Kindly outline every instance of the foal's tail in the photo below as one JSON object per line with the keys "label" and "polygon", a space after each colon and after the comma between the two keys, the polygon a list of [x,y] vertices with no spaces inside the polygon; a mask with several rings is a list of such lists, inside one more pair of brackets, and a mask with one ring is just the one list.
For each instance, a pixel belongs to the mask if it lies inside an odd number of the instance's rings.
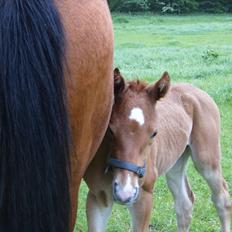
{"label": "foal's tail", "polygon": [[65,41],[64,34],[59,15],[53,0],[5,0],[0,2],[0,231],[9,232],[53,232],[57,231],[64,232],[68,231],[70,206],[69,193],[69,149],[70,139],[66,108],[63,66]]}

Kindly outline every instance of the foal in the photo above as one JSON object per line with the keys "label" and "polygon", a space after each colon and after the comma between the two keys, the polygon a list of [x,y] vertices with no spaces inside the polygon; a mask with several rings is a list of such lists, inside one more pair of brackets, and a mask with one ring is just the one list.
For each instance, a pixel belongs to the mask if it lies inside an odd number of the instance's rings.
{"label": "foal", "polygon": [[[95,158],[86,172],[85,179],[90,190],[88,194],[87,205],[87,212],[89,231],[94,232],[103,232],[112,208],[113,201],[127,205],[132,215],[133,231],[143,232],[148,230],[150,216],[152,208],[152,194],[155,181],[161,175],[165,174],[168,186],[174,198],[178,229],[179,232],[185,232],[189,231],[192,215],[194,196],[187,179],[186,165],[190,154],[196,168],[206,181],[212,192],[212,199],[217,210],[223,232],[230,232],[230,221],[231,203],[227,185],[222,175],[220,163],[221,152],[220,147],[220,117],[218,109],[213,100],[204,92],[188,84],[179,84],[170,86],[169,74],[165,72],[160,80],[152,85],[148,85],[137,81],[125,82],[117,68],[114,72],[115,94],[115,101],[109,127],[110,128]],[[104,174],[107,165],[114,172]]]}

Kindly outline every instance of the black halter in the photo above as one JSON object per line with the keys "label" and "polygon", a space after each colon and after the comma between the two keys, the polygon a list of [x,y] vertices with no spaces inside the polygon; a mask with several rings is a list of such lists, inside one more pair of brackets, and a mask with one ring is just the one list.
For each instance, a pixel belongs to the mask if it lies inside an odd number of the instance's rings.
{"label": "black halter", "polygon": [[145,162],[143,167],[141,167],[136,165],[130,162],[124,161],[119,160],[114,158],[110,158],[107,163],[107,167],[105,172],[107,173],[109,169],[110,168],[112,167],[124,169],[132,172],[136,173],[139,177],[140,178],[144,177],[146,170],[146,166]]}

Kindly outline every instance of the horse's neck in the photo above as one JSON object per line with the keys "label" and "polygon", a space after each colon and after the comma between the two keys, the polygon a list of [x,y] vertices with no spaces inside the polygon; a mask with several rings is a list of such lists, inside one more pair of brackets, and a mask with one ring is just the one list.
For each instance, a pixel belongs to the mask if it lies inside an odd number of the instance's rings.
{"label": "horse's neck", "polygon": [[188,143],[192,127],[192,120],[185,110],[181,102],[181,95],[177,92],[170,92],[168,96],[157,103],[156,109],[157,115],[158,133],[156,138],[152,147],[152,155],[156,155],[156,164],[159,174],[161,174],[171,167],[182,153],[184,152],[185,148]]}

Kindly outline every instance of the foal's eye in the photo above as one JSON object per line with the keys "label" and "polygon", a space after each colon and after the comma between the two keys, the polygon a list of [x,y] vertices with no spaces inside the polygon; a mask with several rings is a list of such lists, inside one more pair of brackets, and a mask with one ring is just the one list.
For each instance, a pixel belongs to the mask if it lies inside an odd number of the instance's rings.
{"label": "foal's eye", "polygon": [[157,135],[157,131],[156,131],[152,133],[150,137],[150,139],[152,139]]}
{"label": "foal's eye", "polygon": [[114,134],[110,127],[109,128],[109,132],[112,137]]}

